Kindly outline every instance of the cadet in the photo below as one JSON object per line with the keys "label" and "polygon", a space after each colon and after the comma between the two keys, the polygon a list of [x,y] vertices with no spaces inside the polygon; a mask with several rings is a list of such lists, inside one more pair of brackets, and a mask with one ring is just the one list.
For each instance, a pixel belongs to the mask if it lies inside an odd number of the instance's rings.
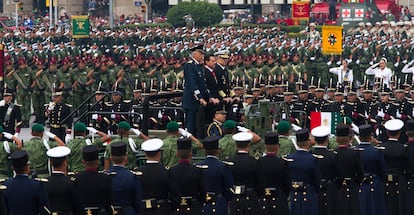
{"label": "cadet", "polygon": [[85,171],[76,175],[71,178],[74,184],[75,195],[76,199],[76,210],[75,214],[108,214],[112,212],[113,193],[112,188],[112,181],[110,176],[102,173],[98,173],[99,159],[98,161],[99,150],[98,146],[94,145],[88,145],[83,148],[83,158],[82,162],[85,167]]}
{"label": "cadet", "polygon": [[209,167],[206,165],[200,165],[194,166],[190,164],[192,156],[192,142],[190,138],[180,137],[182,138],[177,139],[177,145],[176,143],[177,153],[176,155],[179,159],[179,163],[171,168],[170,171],[171,176],[176,179],[178,184],[181,196],[180,202],[179,206],[176,211],[176,214],[181,214],[198,215],[202,214],[202,205],[205,201],[206,194],[205,191],[204,178],[201,170]]}
{"label": "cadet", "polygon": [[265,134],[265,143],[266,153],[263,157],[258,160],[258,164],[261,168],[263,172],[264,180],[264,192],[261,199],[261,213],[264,215],[285,214],[289,214],[288,202],[287,200],[290,189],[290,179],[288,169],[288,163],[284,160],[277,156],[279,148],[279,140],[277,132],[269,132]]}
{"label": "cadet", "polygon": [[384,198],[384,190],[383,183],[384,185],[385,167],[384,158],[381,152],[373,146],[372,129],[371,125],[366,124],[359,126],[359,136],[361,143],[356,147],[361,151],[359,152],[364,172],[364,178],[361,184],[360,191],[360,206],[362,215],[367,214],[372,214],[373,211],[375,215],[376,214],[386,214]]}
{"label": "cadet", "polygon": [[203,140],[203,146],[205,150],[206,158],[205,160],[199,163],[199,165],[206,165],[209,167],[203,171],[205,185],[206,195],[206,203],[203,209],[203,214],[206,215],[216,214],[227,215],[228,213],[227,209],[227,205],[232,198],[232,194],[231,190],[233,186],[233,180],[231,170],[225,164],[231,165],[231,163],[224,163],[218,160],[219,152],[218,143],[219,137],[215,136],[211,136],[207,137]]}
{"label": "cadet", "polygon": [[246,132],[240,132],[233,135],[233,139],[235,140],[238,151],[235,155],[227,160],[235,165],[230,166],[234,182],[233,191],[233,198],[230,204],[230,214],[258,214],[259,212],[258,197],[262,195],[264,188],[264,179],[261,165],[259,167],[257,160],[249,156],[250,143],[253,138],[253,134]]}
{"label": "cadet", "polygon": [[[68,159],[68,164],[69,171],[76,173],[83,171],[84,169],[82,162],[82,150],[84,146],[88,145],[92,145],[94,144],[99,146],[100,149],[106,146],[106,143],[110,141],[110,136],[101,131],[91,127],[87,127],[83,122],[77,122],[74,126],[74,139],[70,140],[67,145],[71,150],[71,155]],[[92,137],[87,135],[87,131],[91,132]],[[95,138],[92,136],[96,134],[99,135],[99,138]]]}
{"label": "cadet", "polygon": [[295,146],[292,141],[289,135],[290,127],[290,125],[288,121],[283,120],[281,121],[280,121],[277,127],[277,129],[279,136],[279,144],[280,148],[279,149],[278,154],[280,157],[288,155],[295,152],[296,150]]}
{"label": "cadet", "polygon": [[[89,127],[93,127],[105,133],[107,133],[109,129],[110,123],[111,123],[107,114],[97,113],[91,113],[91,118],[89,123]],[[104,112],[108,112],[110,111],[110,107],[106,104],[104,98],[105,98],[106,90],[101,86],[103,82],[99,82],[98,88],[95,92],[95,102],[97,102],[96,106],[93,107],[91,111]]]}
{"label": "cadet", "polygon": [[311,133],[315,140],[316,144],[313,146],[312,153],[318,160],[319,166],[321,173],[321,179],[319,187],[320,188],[319,201],[319,215],[327,215],[336,213],[337,209],[338,200],[337,198],[338,194],[335,182],[336,172],[335,164],[335,160],[336,154],[328,149],[329,138],[330,132],[330,128],[323,126],[319,126],[312,129]]}
{"label": "cadet", "polygon": [[17,150],[10,155],[13,168],[16,174],[15,178],[8,179],[4,184],[7,188],[5,195],[6,203],[9,214],[15,214],[36,215],[41,214],[43,215],[50,214],[48,207],[47,193],[42,182],[34,180],[29,178],[30,169],[28,164],[29,160],[28,153],[24,150]]}
{"label": "cadet", "polygon": [[117,126],[120,121],[128,121],[128,115],[126,114],[120,114],[116,112],[129,112],[130,109],[129,104],[129,99],[128,102],[123,100],[123,97],[125,93],[125,90],[115,86],[114,92],[113,92],[112,96],[112,100],[109,104],[108,102],[107,104],[113,113],[110,115],[112,120],[111,127],[111,131],[113,134],[117,134]]}
{"label": "cadet", "polygon": [[407,184],[405,185],[401,185],[406,187],[405,194],[404,210],[408,212],[408,211],[412,210],[412,206],[414,205],[414,197],[413,199],[414,193],[414,141],[414,120],[408,120],[406,124],[406,132],[408,137],[407,150],[407,168],[406,172],[407,178]]}
{"label": "cadet", "polygon": [[142,195],[140,182],[137,176],[141,172],[132,172],[128,170],[125,166],[128,161],[127,154],[126,155],[127,148],[127,144],[120,142],[111,144],[111,156],[110,158],[113,164],[111,168],[107,170],[107,173],[114,174],[112,177],[112,187],[114,194],[114,209],[121,214],[128,215],[135,215],[141,212],[141,205]]}
{"label": "cadet", "polygon": [[4,104],[0,104],[0,117],[0,122],[3,127],[4,131],[14,134],[17,133],[17,136],[20,132],[20,129],[22,125],[22,121],[21,114],[20,105],[16,104],[12,102],[13,96],[13,92],[9,89],[5,88],[3,95]]}
{"label": "cadet", "polygon": [[[160,163],[161,152],[160,150],[163,144],[163,140],[155,138],[157,139],[150,139],[143,142],[141,148],[145,153],[147,160],[146,164],[138,167],[138,171],[142,172],[140,179],[142,187],[143,196],[142,215],[167,215],[172,214],[172,209],[179,205],[179,188],[177,184],[177,181],[172,178],[170,174]],[[171,201],[172,205],[168,202]]]}
{"label": "cadet", "polygon": [[50,204],[50,208],[51,212],[64,215],[70,215],[74,213],[75,209],[75,202],[74,189],[72,181],[67,177],[68,160],[68,156],[71,152],[69,148],[65,146],[59,146],[54,148],[47,151],[47,155],[49,156],[52,168],[52,174],[48,178],[48,183],[45,184]]}
{"label": "cadet", "polygon": [[360,209],[359,192],[359,185],[363,179],[363,174],[362,163],[360,159],[359,152],[350,148],[351,142],[353,138],[351,135],[350,127],[345,124],[339,124],[336,128],[336,139],[339,145],[337,149],[337,153],[335,162],[335,166],[337,170],[337,184],[339,188],[339,200],[338,209],[337,213],[341,215],[357,215],[361,213]]}
{"label": "cadet", "polygon": [[401,131],[404,125],[404,121],[397,119],[393,119],[388,121],[384,124],[385,129],[387,130],[388,140],[379,146],[384,147],[383,153],[385,162],[385,200],[387,212],[386,214],[408,214],[409,212],[404,210],[403,206],[405,201],[405,191],[407,190],[406,183],[407,185],[406,177],[403,175],[406,170],[407,158],[406,149],[405,145],[398,141]]}
{"label": "cadet", "polygon": [[[37,177],[46,178],[49,173],[48,166],[48,160],[46,152],[52,148],[57,146],[57,145],[61,146],[65,145],[63,141],[58,137],[54,134],[48,131],[45,131],[43,126],[39,124],[33,124],[31,131],[32,138],[24,143],[24,148],[30,156],[30,164],[33,168],[32,176]],[[55,140],[53,141],[43,140],[44,135],[51,139]]]}
{"label": "cadet", "polygon": [[317,194],[319,190],[319,183],[321,179],[321,175],[317,159],[311,155],[308,151],[310,147],[309,130],[305,128],[296,132],[296,137],[298,148],[296,152],[287,156],[287,159],[292,159],[293,161],[289,163],[289,171],[292,182],[290,197],[292,201],[290,207],[291,207],[290,214],[293,215],[318,215],[318,203]]}
{"label": "cadet", "polygon": [[57,135],[60,139],[65,140],[65,138],[66,134],[70,134],[71,132],[72,122],[72,118],[71,117],[67,118],[65,122],[62,121],[70,114],[70,109],[72,106],[65,103],[64,104],[63,97],[63,90],[61,89],[54,89],[54,91],[52,97],[52,102],[48,105],[47,110],[47,114],[49,118],[50,127],[50,132],[51,132]]}
{"label": "cadet", "polygon": [[[2,179],[9,178],[11,175],[11,167],[9,159],[10,154],[18,149],[21,149],[22,145],[22,141],[14,135],[11,134],[7,132],[4,132],[2,127],[0,124],[0,138],[5,138],[8,140],[6,141],[1,141],[0,144],[0,180]],[[9,140],[13,140],[10,143]]]}

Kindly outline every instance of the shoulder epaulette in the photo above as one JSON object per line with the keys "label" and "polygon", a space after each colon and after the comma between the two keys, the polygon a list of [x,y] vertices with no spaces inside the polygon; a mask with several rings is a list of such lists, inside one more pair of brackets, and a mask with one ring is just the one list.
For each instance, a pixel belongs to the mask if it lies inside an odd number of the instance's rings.
{"label": "shoulder epaulette", "polygon": [[68,177],[69,176],[71,176],[75,175],[75,172],[67,172]]}
{"label": "shoulder epaulette", "polygon": [[112,177],[112,176],[116,176],[117,174],[117,172],[102,172],[105,174]]}
{"label": "shoulder epaulette", "polygon": [[72,177],[74,176],[70,177],[71,182],[72,181],[75,181],[76,179],[76,177]]}
{"label": "shoulder epaulette", "polygon": [[105,102],[105,105],[108,106],[113,106],[113,104],[109,102]]}
{"label": "shoulder epaulette", "polygon": [[0,190],[6,190],[7,188],[8,187],[4,185],[0,185]]}
{"label": "shoulder epaulette", "polygon": [[13,105],[20,107],[22,107],[22,105],[16,103]]}
{"label": "shoulder epaulette", "polygon": [[45,183],[48,182],[48,179],[42,178],[35,178],[36,181],[43,182]]}
{"label": "shoulder epaulette", "polygon": [[385,150],[386,148],[382,146],[375,146],[376,149],[381,150]]}
{"label": "shoulder epaulette", "polygon": [[122,102],[126,103],[130,103],[132,101],[130,100],[125,100]]}
{"label": "shoulder epaulette", "polygon": [[339,153],[333,149],[330,148],[327,150],[333,153],[336,154]]}
{"label": "shoulder epaulette", "polygon": [[165,166],[165,169],[168,170],[170,169],[170,166]]}
{"label": "shoulder epaulette", "polygon": [[408,148],[408,144],[404,144],[404,147],[407,148]]}
{"label": "shoulder epaulette", "polygon": [[352,149],[356,151],[364,151],[366,149],[354,147]]}
{"label": "shoulder epaulette", "polygon": [[144,174],[140,171],[131,171],[130,169],[130,172],[136,176],[140,176]]}
{"label": "shoulder epaulette", "polygon": [[193,60],[190,60],[186,63],[193,63]]}
{"label": "shoulder epaulette", "polygon": [[66,103],[64,104],[69,107],[73,107],[73,105]]}
{"label": "shoulder epaulette", "polygon": [[194,165],[198,168],[203,169],[207,169],[208,167],[208,165]]}
{"label": "shoulder epaulette", "polygon": [[400,104],[395,102],[391,103],[396,106],[400,106]]}
{"label": "shoulder epaulette", "polygon": [[323,159],[325,157],[322,155],[313,154],[312,153],[313,157],[320,159]]}
{"label": "shoulder epaulette", "polygon": [[6,181],[6,179],[0,179],[0,183],[2,183]]}
{"label": "shoulder epaulette", "polygon": [[224,161],[221,162],[228,166],[233,166],[234,164],[234,162]]}
{"label": "shoulder epaulette", "polygon": [[294,160],[289,158],[288,159],[286,155],[284,156],[283,156],[280,158],[288,162],[293,162]]}

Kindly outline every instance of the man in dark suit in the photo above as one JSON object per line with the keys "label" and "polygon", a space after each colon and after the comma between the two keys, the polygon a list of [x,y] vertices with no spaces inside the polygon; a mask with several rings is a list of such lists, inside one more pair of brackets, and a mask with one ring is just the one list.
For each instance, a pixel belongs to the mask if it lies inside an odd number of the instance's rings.
{"label": "man in dark suit", "polygon": [[142,215],[167,215],[172,214],[174,208],[178,207],[179,203],[179,189],[177,183],[168,171],[160,164],[161,152],[160,150],[163,144],[163,140],[155,138],[144,141],[140,148],[145,152],[147,159],[146,164],[139,167],[138,171],[142,172],[140,179],[142,187],[143,198],[142,203]]}
{"label": "man in dark suit", "polygon": [[244,132],[240,132],[233,135],[238,150],[237,154],[227,160],[235,165],[230,166],[234,182],[233,190],[234,194],[230,206],[230,214],[236,215],[243,215],[258,214],[260,210],[258,203],[258,197],[262,195],[264,188],[264,176],[261,167],[255,158],[249,156],[250,143],[253,137],[252,133]]}
{"label": "man in dark suit", "polygon": [[41,215],[49,214],[47,194],[42,182],[31,179],[27,175],[31,172],[28,165],[28,161],[29,161],[27,152],[24,150],[17,150],[11,154],[11,159],[13,168],[16,173],[15,177],[6,181],[4,184],[7,188],[5,193],[5,197],[7,210],[9,214],[17,214],[34,215],[43,214]]}
{"label": "man in dark suit", "polygon": [[329,138],[330,132],[330,128],[323,126],[319,126],[312,129],[311,133],[315,140],[316,144],[311,151],[313,155],[318,158],[318,162],[321,173],[320,192],[318,196],[319,200],[319,215],[325,215],[334,214],[337,210],[336,206],[338,201],[336,196],[338,195],[336,186],[334,182],[336,176],[335,161],[336,154],[328,149]]}
{"label": "man in dark suit", "polygon": [[181,193],[180,203],[177,209],[176,214],[191,215],[197,215],[201,214],[202,205],[205,201],[205,196],[206,196],[204,184],[204,180],[202,170],[209,167],[206,165],[200,165],[194,166],[189,163],[192,157],[191,147],[192,149],[192,143],[190,138],[178,138],[177,141],[177,157],[180,159],[178,164],[174,166],[170,169],[171,176],[176,179]]}
{"label": "man in dark suit", "polygon": [[291,205],[290,215],[318,215],[318,203],[317,194],[319,190],[319,183],[321,179],[321,175],[317,159],[308,151],[310,147],[309,130],[305,128],[296,132],[296,139],[298,148],[296,152],[287,156],[287,159],[292,159],[293,161],[289,163],[289,171],[292,182],[290,195],[292,200]]}
{"label": "man in dark suit", "polygon": [[53,168],[52,175],[48,177],[48,183],[46,184],[46,188],[50,204],[50,208],[52,213],[56,213],[64,215],[70,215],[74,213],[75,209],[75,204],[74,189],[72,181],[66,176],[67,172],[68,162],[67,157],[71,151],[68,147],[64,146],[59,146],[51,149],[47,151],[47,155],[49,156],[51,164]]}
{"label": "man in dark suit", "polygon": [[203,170],[206,194],[206,203],[204,207],[203,215],[210,215],[214,214],[227,215],[228,213],[227,206],[232,198],[232,194],[231,190],[233,186],[233,180],[231,171],[226,165],[231,165],[231,162],[222,162],[218,160],[219,151],[218,144],[219,137],[215,136],[208,136],[203,141],[203,146],[205,150],[206,155],[206,159],[198,164],[201,165],[206,165],[209,167]]}
{"label": "man in dark suit", "polygon": [[183,96],[183,108],[185,112],[185,125],[189,132],[193,134],[197,134],[196,121],[197,117],[197,113],[200,105],[205,106],[209,103],[208,102],[218,103],[219,102],[211,97],[207,87],[206,82],[205,74],[202,69],[202,64],[204,60],[204,52],[202,49],[202,45],[195,47],[191,49],[192,51],[191,60],[184,65],[184,78],[185,82],[184,87],[185,88]]}
{"label": "man in dark suit", "polygon": [[112,213],[112,204],[113,200],[112,183],[111,178],[108,174],[98,173],[98,169],[99,163],[98,157],[99,153],[97,145],[88,145],[83,148],[83,159],[82,161],[85,167],[85,172],[79,173],[70,179],[74,182],[75,196],[77,201],[76,204],[76,214],[103,214]]}
{"label": "man in dark suit", "polygon": [[111,156],[110,158],[113,164],[114,165],[106,172],[112,175],[112,187],[114,194],[114,209],[120,213],[126,215],[135,215],[141,212],[141,204],[142,196],[140,182],[137,176],[141,172],[133,172],[128,170],[125,166],[128,161],[127,152],[127,144],[122,142],[119,142],[111,144]]}
{"label": "man in dark suit", "polygon": [[[215,71],[214,71],[216,64],[216,57],[212,55],[206,55],[204,59],[204,65],[203,70],[205,74],[207,87],[210,93],[210,97],[221,100],[222,98],[220,94],[219,93],[219,82],[218,77]],[[214,105],[210,103],[204,107],[204,113],[206,114],[201,114],[204,118],[204,124],[208,124],[212,122],[214,114],[213,109],[214,111]]]}

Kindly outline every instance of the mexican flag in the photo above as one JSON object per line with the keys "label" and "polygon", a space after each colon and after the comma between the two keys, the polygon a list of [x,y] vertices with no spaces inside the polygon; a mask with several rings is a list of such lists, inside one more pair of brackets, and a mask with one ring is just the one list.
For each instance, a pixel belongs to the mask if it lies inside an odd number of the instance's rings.
{"label": "mexican flag", "polygon": [[331,134],[335,134],[336,132],[336,128],[337,124],[339,124],[342,117],[341,117],[339,112],[311,112],[310,115],[310,130],[318,126],[323,126],[330,127],[331,129]]}

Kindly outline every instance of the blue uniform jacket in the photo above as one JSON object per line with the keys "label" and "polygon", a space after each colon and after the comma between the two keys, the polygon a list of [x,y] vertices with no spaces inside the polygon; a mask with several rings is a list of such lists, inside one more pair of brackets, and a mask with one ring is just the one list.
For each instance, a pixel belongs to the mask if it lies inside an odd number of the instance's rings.
{"label": "blue uniform jacket", "polygon": [[184,75],[185,81],[184,85],[183,104],[183,109],[198,109],[200,105],[199,100],[203,97],[207,102],[210,97],[206,82],[206,77],[201,65],[194,61],[195,60],[191,60],[184,65]]}

